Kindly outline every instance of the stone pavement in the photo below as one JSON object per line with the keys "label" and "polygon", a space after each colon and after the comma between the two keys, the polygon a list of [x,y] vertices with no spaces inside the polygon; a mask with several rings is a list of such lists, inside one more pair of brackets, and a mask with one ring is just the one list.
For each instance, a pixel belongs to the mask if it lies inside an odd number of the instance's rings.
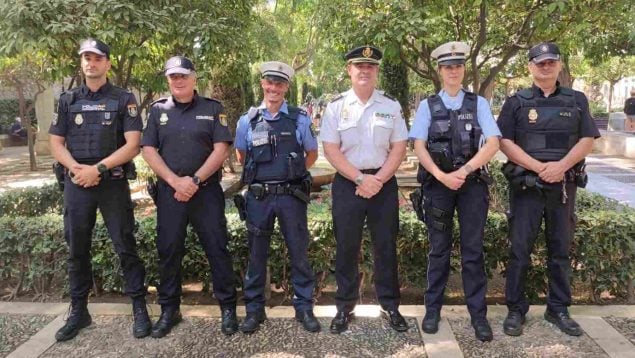
{"label": "stone pavement", "polygon": [[[66,303],[25,303],[1,302],[0,310],[0,356],[15,357],[250,357],[516,357],[635,357],[635,306],[573,306],[570,311],[586,332],[580,337],[567,336],[541,318],[545,306],[531,306],[523,336],[513,338],[502,333],[502,323],[507,309],[503,306],[490,306],[488,315],[494,331],[494,341],[485,343],[475,340],[465,306],[444,306],[439,333],[432,335],[421,333],[420,326],[424,311],[424,306],[402,306],[400,309],[411,325],[407,333],[396,333],[379,315],[379,306],[363,305],[357,307],[356,316],[348,332],[336,336],[328,332],[328,325],[336,310],[334,306],[316,306],[315,312],[324,330],[318,333],[306,333],[293,318],[294,313],[292,307],[276,307],[267,309],[268,318],[259,331],[251,335],[237,334],[227,337],[220,333],[220,312],[217,306],[183,306],[184,320],[164,339],[134,339],[130,331],[131,322],[130,305],[101,303],[88,305],[94,322],[71,341],[58,343],[54,339],[55,331],[63,325],[68,306]],[[157,305],[151,305],[150,309],[155,319],[161,310]],[[239,318],[244,317],[244,306],[239,308]]]}

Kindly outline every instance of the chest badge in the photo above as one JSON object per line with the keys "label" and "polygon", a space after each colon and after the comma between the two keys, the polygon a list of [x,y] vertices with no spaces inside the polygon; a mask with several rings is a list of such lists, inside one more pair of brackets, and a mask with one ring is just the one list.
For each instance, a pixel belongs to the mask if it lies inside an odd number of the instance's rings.
{"label": "chest badge", "polygon": [[82,115],[83,114],[79,113],[75,116],[74,120],[77,126],[82,125],[84,120]]}
{"label": "chest badge", "polygon": [[106,120],[110,120],[111,116],[111,113],[110,112],[106,112],[104,113],[104,117]]}
{"label": "chest badge", "polygon": [[165,112],[161,114],[159,121],[160,121],[160,125],[165,125],[169,119],[166,112],[165,114]]}
{"label": "chest badge", "polygon": [[530,125],[531,124],[535,124],[538,118],[538,114],[536,110],[537,109],[532,108],[531,110],[530,108],[528,115]]}
{"label": "chest badge", "polygon": [[472,129],[473,128],[471,123],[465,123],[465,130],[467,131],[471,131]]}

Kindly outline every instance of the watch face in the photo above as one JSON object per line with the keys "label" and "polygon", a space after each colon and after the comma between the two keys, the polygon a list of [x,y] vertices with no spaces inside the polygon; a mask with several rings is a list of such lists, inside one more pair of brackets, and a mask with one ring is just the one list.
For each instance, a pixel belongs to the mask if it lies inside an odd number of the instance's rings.
{"label": "watch face", "polygon": [[193,176],[192,179],[194,183],[194,184],[199,185],[200,183],[200,178],[197,176]]}
{"label": "watch face", "polygon": [[98,164],[97,167],[99,173],[104,173],[108,170],[106,166],[103,164]]}

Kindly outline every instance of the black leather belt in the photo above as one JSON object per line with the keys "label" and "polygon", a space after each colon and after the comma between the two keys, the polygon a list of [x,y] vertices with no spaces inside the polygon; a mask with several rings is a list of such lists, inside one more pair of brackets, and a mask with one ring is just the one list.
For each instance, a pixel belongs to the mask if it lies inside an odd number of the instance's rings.
{"label": "black leather belt", "polygon": [[380,169],[363,169],[359,171],[362,173],[365,174],[373,175],[377,173]]}
{"label": "black leather belt", "polygon": [[294,190],[301,187],[298,185],[292,185],[288,183],[278,183],[274,184],[264,183],[257,183],[249,185],[249,191],[253,193],[257,192],[276,195],[293,194]]}

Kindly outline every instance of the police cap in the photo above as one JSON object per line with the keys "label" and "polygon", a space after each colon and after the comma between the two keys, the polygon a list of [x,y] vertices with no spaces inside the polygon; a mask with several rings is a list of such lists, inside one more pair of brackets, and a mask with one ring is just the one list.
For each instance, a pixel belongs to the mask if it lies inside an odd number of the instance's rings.
{"label": "police cap", "polygon": [[195,68],[191,60],[185,57],[181,56],[174,56],[167,60],[165,65],[164,72],[166,76],[173,74],[179,74],[188,75],[195,71]]}
{"label": "police cap", "polygon": [[293,77],[295,72],[293,68],[287,64],[282,62],[276,61],[268,61],[270,62],[265,62],[260,65],[260,71],[263,78],[269,79],[274,81],[278,81],[289,82]]}
{"label": "police cap", "polygon": [[560,51],[557,45],[551,42],[542,42],[532,47],[528,52],[528,59],[535,63],[539,63],[548,60],[553,60],[560,61]]}
{"label": "police cap", "polygon": [[86,52],[91,52],[96,54],[102,56],[109,58],[110,50],[106,44],[101,41],[94,38],[88,38],[81,41],[80,46],[78,53],[80,55]]}
{"label": "police cap", "polygon": [[346,53],[344,57],[347,63],[361,63],[380,64],[380,60],[382,59],[383,55],[382,51],[375,47],[367,45],[368,46],[361,46],[353,49]]}
{"label": "police cap", "polygon": [[446,65],[465,64],[467,54],[469,53],[470,49],[469,45],[465,42],[451,41],[453,42],[448,42],[441,45],[432,51],[431,57],[436,60],[438,65]]}

